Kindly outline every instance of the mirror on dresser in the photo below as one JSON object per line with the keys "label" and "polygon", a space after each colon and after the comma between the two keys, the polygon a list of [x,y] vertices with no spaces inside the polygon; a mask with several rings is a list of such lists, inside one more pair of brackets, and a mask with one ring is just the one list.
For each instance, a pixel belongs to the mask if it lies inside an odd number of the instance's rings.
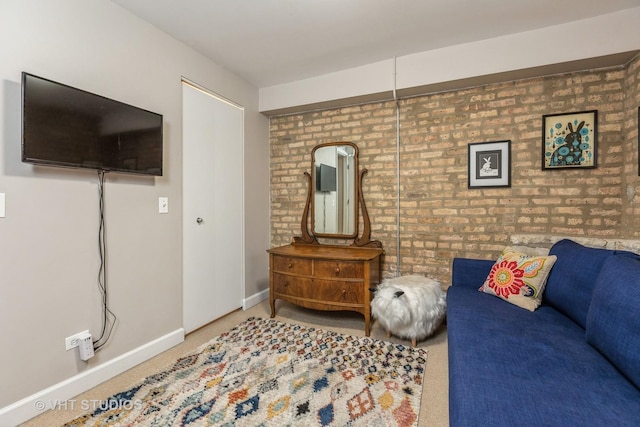
{"label": "mirror on dresser", "polygon": [[366,336],[370,334],[370,310],[371,290],[381,281],[382,245],[378,240],[371,240],[371,225],[362,190],[362,181],[367,169],[359,170],[358,157],[358,147],[354,143],[341,141],[321,144],[311,150],[310,172],[304,173],[308,188],[301,223],[301,236],[294,236],[291,244],[269,249],[270,264],[270,297],[271,317],[275,317],[275,300],[280,299],[304,307],[318,310],[333,311],[347,310],[360,313],[364,316]]}
{"label": "mirror on dresser", "polygon": [[313,194],[311,214],[313,235],[321,237],[337,237],[352,238],[357,235],[358,203],[357,197],[358,179],[358,148],[353,144],[347,143],[317,145],[312,152],[312,182],[311,189]]}
{"label": "mirror on dresser", "polygon": [[[311,152],[311,173],[304,172],[308,184],[307,197],[301,220],[301,236],[294,237],[293,244],[319,244],[318,238],[337,239],[353,239],[352,246],[365,247],[383,247],[379,241],[371,240],[370,220],[362,191],[362,180],[368,169],[359,170],[358,148],[355,143],[340,141],[321,144],[314,147]],[[360,222],[362,222],[362,234],[360,235]]]}

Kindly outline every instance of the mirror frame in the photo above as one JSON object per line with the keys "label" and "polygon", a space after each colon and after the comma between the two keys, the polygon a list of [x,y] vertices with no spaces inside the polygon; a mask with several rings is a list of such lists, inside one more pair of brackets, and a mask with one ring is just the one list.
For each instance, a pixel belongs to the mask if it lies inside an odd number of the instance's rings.
{"label": "mirror frame", "polygon": [[[353,238],[353,242],[350,246],[361,247],[383,248],[381,242],[377,240],[371,240],[371,226],[369,217],[363,195],[362,187],[363,177],[367,173],[367,169],[359,170],[359,151],[357,145],[353,143],[344,141],[339,141],[320,144],[313,148],[311,161],[312,173],[315,169],[315,154],[316,150],[323,147],[339,145],[348,145],[354,147],[355,151],[354,158],[354,168],[356,193],[355,196],[358,202],[354,203],[355,215],[355,230],[353,235],[335,234],[313,234],[309,233],[308,224],[309,211],[312,204],[312,198],[315,194],[315,189],[314,180],[309,172],[304,172],[308,186],[307,196],[301,222],[301,231],[302,235],[293,237],[292,244],[297,245],[319,245],[320,243],[316,237],[321,237],[343,239],[348,239]],[[360,228],[360,217],[362,217],[363,227],[362,235],[358,237],[358,232]]]}
{"label": "mirror frame", "polygon": [[[319,144],[313,148],[311,154],[311,229],[314,236],[325,238],[352,239],[357,237],[359,232],[359,193],[360,189],[359,172],[359,151],[357,145],[351,142],[338,141]],[[330,147],[337,147],[339,146],[350,146],[354,151],[354,160],[353,171],[349,172],[353,176],[354,184],[354,189],[352,205],[354,222],[354,227],[353,232],[348,234],[336,233],[320,233],[316,231],[315,217],[316,205],[316,170],[316,152],[320,149]]]}

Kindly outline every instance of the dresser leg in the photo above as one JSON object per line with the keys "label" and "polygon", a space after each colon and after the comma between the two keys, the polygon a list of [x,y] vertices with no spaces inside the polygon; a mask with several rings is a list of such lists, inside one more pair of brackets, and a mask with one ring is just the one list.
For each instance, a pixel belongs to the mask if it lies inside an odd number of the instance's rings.
{"label": "dresser leg", "polygon": [[273,318],[275,317],[275,299],[271,298],[270,299],[270,305],[271,313],[270,317]]}

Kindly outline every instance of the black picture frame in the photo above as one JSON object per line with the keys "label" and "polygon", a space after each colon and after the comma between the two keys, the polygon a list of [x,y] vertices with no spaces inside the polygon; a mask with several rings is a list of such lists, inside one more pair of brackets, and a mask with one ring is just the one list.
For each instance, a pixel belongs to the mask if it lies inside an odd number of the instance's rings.
{"label": "black picture frame", "polygon": [[493,187],[495,188],[511,186],[511,140],[503,140],[499,141],[472,143],[468,144],[468,189]]}
{"label": "black picture frame", "polygon": [[576,168],[597,168],[597,110],[575,112],[543,115],[542,120],[542,170]]}

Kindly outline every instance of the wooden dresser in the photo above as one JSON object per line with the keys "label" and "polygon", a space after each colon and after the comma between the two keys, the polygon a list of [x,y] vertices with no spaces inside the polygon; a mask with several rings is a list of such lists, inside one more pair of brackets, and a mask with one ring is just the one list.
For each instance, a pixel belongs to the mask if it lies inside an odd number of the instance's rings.
{"label": "wooden dresser", "polygon": [[381,256],[383,252],[381,248],[320,245],[286,245],[268,250],[270,257],[270,297],[271,317],[275,317],[275,299],[281,299],[300,306],[318,310],[337,311],[341,310],[354,311],[363,314],[365,322],[365,335],[370,336],[370,303],[371,297],[370,288],[375,288],[380,281]]}

